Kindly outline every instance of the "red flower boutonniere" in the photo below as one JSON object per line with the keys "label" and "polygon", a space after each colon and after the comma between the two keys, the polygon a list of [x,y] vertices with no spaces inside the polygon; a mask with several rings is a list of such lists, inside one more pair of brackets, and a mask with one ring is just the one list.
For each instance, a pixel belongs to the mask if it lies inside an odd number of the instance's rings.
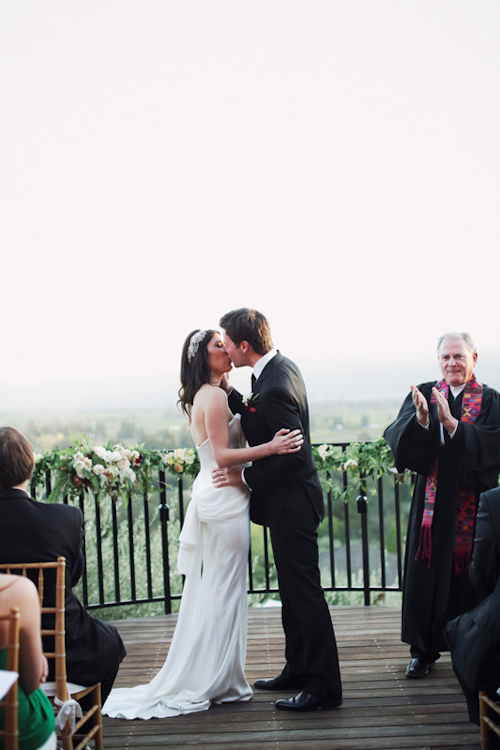
{"label": "red flower boutonniere", "polygon": [[256,412],[255,404],[256,404],[259,398],[259,394],[255,394],[249,393],[243,397],[243,403],[245,407],[245,411]]}

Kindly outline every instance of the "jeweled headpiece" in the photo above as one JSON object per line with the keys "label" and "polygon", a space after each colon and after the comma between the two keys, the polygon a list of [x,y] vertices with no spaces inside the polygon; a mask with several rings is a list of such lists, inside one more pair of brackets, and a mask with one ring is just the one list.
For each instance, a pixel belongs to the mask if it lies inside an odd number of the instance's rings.
{"label": "jeweled headpiece", "polygon": [[207,330],[200,330],[192,335],[188,346],[187,355],[188,361],[191,361],[198,351],[199,345],[205,337],[207,333]]}

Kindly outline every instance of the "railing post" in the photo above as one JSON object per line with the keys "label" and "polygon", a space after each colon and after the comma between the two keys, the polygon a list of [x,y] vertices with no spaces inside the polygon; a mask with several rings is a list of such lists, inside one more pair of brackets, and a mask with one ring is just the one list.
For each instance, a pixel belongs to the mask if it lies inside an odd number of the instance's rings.
{"label": "railing post", "polygon": [[370,606],[370,581],[369,558],[368,531],[367,515],[368,509],[368,502],[365,494],[357,496],[357,510],[361,517],[362,547],[363,573],[363,579],[364,601],[365,606]]}
{"label": "railing post", "polygon": [[159,507],[162,538],[163,572],[165,604],[165,614],[171,614],[171,595],[170,578],[169,555],[168,532],[169,507],[166,501],[166,493],[165,476],[163,472],[160,472],[160,503]]}
{"label": "railing post", "polygon": [[99,596],[99,604],[105,604],[104,588],[103,563],[102,540],[101,517],[98,493],[94,492],[95,521],[96,526],[97,563]]}
{"label": "railing post", "polygon": [[115,596],[115,601],[120,602],[121,595],[120,592],[119,559],[118,534],[118,525],[116,504],[118,499],[112,496],[109,499],[111,503],[112,521],[113,554],[114,568]]}

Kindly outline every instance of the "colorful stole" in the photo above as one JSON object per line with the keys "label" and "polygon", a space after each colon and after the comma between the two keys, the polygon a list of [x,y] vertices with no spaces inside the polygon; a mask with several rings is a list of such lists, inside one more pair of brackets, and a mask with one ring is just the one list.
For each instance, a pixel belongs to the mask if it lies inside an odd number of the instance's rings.
{"label": "colorful stole", "polygon": [[[471,555],[476,508],[475,490],[460,489],[455,534],[454,559],[454,573],[468,572]],[[414,560],[427,561],[429,567],[431,566],[432,548],[432,525],[437,491],[438,471],[438,460],[433,461],[426,483],[424,509],[420,533],[419,546]],[[460,422],[474,423],[481,409],[483,391],[483,387],[473,375],[464,388]],[[444,379],[434,386],[448,399],[449,387]],[[436,404],[436,397],[432,391],[431,404]]]}

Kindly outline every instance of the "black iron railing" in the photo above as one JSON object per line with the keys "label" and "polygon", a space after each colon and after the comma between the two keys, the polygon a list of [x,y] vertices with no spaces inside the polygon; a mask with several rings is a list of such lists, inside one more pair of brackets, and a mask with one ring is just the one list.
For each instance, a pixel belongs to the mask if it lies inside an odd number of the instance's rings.
{"label": "black iron railing", "polygon": [[[176,572],[177,541],[191,493],[189,480],[169,478],[160,469],[153,493],[140,497],[129,498],[128,504],[108,498],[100,501],[88,494],[77,501],[85,517],[85,549],[86,565],[78,593],[87,609],[125,607],[121,614],[138,616],[137,606],[161,603],[166,614],[172,612],[172,603],[180,599],[182,591],[182,577]],[[338,498],[335,490],[325,491],[325,518],[319,529],[320,561],[323,585],[326,592],[359,592],[365,605],[370,605],[373,594],[402,591],[402,558],[411,487],[399,484],[392,473],[373,480],[366,480],[366,491],[360,494],[352,474],[344,471],[336,478],[339,492],[348,491],[350,499],[346,502]],[[271,547],[266,529],[252,525],[248,570],[248,593],[256,600],[277,596],[278,589]],[[41,500],[51,492],[51,477],[47,474],[44,493],[38,493]],[[331,444],[338,450],[345,451],[348,444]]]}

